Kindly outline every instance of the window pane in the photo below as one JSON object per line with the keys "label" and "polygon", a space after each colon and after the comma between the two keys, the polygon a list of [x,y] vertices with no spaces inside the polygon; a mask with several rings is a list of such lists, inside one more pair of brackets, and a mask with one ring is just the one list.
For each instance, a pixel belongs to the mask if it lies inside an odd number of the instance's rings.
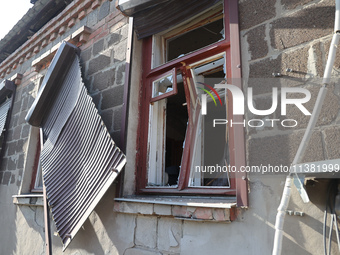
{"label": "window pane", "polygon": [[167,40],[167,61],[180,57],[186,54],[202,48],[209,45],[224,39],[224,30],[223,19],[221,18],[213,22],[209,23],[185,33],[175,37]]}
{"label": "window pane", "polygon": [[159,96],[163,95],[163,94],[172,92],[173,90],[173,75],[171,74],[164,77],[153,82],[153,90],[152,96],[153,98]]}
{"label": "window pane", "polygon": [[177,75],[177,87],[178,91],[176,95],[154,102],[150,106],[149,133],[149,142],[148,179],[148,186],[177,186],[180,170],[185,137],[188,119],[188,115],[183,84],[181,75]]}
{"label": "window pane", "polygon": [[189,186],[229,186],[229,176],[228,172],[229,158],[229,152],[228,129],[227,125],[219,125],[213,126],[214,119],[227,120],[227,112],[226,95],[224,90],[214,90],[214,84],[225,82],[224,61],[223,57],[203,65],[193,68],[192,73],[194,82],[197,89],[197,97],[200,99],[202,106],[206,105],[207,113],[203,115],[201,109],[197,115],[199,116],[193,132],[193,143],[191,146],[192,151],[191,170],[189,181]]}

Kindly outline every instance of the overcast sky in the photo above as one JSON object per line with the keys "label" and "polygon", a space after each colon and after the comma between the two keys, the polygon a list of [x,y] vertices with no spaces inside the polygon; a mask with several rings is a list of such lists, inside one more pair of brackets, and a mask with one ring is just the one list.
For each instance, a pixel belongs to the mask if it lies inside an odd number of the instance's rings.
{"label": "overcast sky", "polygon": [[7,1],[2,0],[1,2],[0,13],[0,39],[2,39],[11,29],[24,15],[28,10],[30,8],[33,6],[30,2],[30,0],[5,0]]}

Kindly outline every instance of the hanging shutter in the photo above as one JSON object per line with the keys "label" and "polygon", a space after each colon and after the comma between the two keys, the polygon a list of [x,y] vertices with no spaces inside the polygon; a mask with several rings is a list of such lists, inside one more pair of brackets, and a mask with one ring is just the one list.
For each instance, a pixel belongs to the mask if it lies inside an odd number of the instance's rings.
{"label": "hanging shutter", "polygon": [[71,241],[124,166],[126,161],[125,156],[115,144],[107,130],[97,110],[82,81],[77,48],[70,44],[64,42],[60,47],[49,68],[37,97],[25,119],[32,125],[40,126],[43,132],[44,142],[40,158],[43,171],[43,181],[46,188],[47,198],[56,227],[65,249]]}

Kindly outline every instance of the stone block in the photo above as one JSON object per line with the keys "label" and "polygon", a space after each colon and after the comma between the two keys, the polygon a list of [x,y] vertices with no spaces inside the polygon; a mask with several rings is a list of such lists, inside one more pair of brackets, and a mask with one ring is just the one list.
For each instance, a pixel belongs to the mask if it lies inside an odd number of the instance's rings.
{"label": "stone block", "polygon": [[[289,166],[292,162],[302,139],[304,131],[298,131],[290,134],[267,136],[259,138],[254,138],[250,139],[247,143],[248,153],[248,161],[250,166],[269,166],[267,165],[276,166]],[[321,132],[319,131],[314,131],[312,135],[311,140],[307,148],[306,153],[302,161],[307,162],[319,161],[324,160],[324,156],[322,143]]]}
{"label": "stone block", "polygon": [[228,219],[225,214],[225,210],[226,212],[227,210],[219,208],[215,208],[214,210],[213,208],[213,219],[217,221],[224,221],[229,220],[229,216]]}
{"label": "stone block", "polygon": [[104,110],[106,111],[101,112],[101,114],[100,114],[105,125],[110,132],[112,128],[113,116],[113,112],[110,108],[109,110]]}
{"label": "stone block", "polygon": [[94,75],[94,78],[92,86],[92,91],[101,91],[115,84],[115,70],[114,68],[103,72],[100,72]]}
{"label": "stone block", "polygon": [[30,125],[26,124],[27,125],[23,125],[21,133],[21,138],[27,138],[29,135],[30,129]]}
{"label": "stone block", "polygon": [[302,6],[311,2],[310,0],[281,0],[281,4],[283,5],[285,9],[290,10],[294,9],[299,6]]}
{"label": "stone block", "polygon": [[24,163],[25,159],[24,155],[25,156],[24,154],[20,154],[19,157],[17,164],[17,168],[19,169],[23,169],[24,167]]}
{"label": "stone block", "polygon": [[246,0],[239,3],[239,12],[240,28],[241,30],[250,28],[251,27],[255,26],[269,19],[274,18],[276,14],[276,10],[275,6],[276,2],[275,0],[256,0],[258,1],[250,0]]}
{"label": "stone block", "polygon": [[7,155],[10,156],[15,154],[16,152],[17,142],[11,142],[7,143],[8,148]]}
{"label": "stone block", "polygon": [[149,248],[156,248],[157,236],[157,217],[147,216],[137,216],[137,224],[135,232],[135,243],[136,245],[143,246]]}
{"label": "stone block", "polygon": [[99,21],[103,19],[109,14],[110,10],[110,2],[106,1],[101,5],[101,6],[99,10],[98,17],[98,19]]}
{"label": "stone block", "polygon": [[266,25],[262,25],[253,29],[246,33],[247,37],[247,41],[249,45],[249,51],[251,55],[251,60],[252,60],[264,57],[268,54],[268,47],[267,43],[265,39],[265,33]]}
{"label": "stone block", "polygon": [[124,253],[124,255],[163,255],[160,252],[156,251],[150,250],[139,248],[128,248]]}
{"label": "stone block", "polygon": [[116,33],[112,33],[110,36],[110,37],[107,38],[107,42],[109,47],[113,45],[119,43],[122,37],[123,36],[119,33],[115,32]]}
{"label": "stone block", "polygon": [[10,184],[14,184],[15,182],[15,174],[13,174],[11,175]]}
{"label": "stone block", "polygon": [[2,184],[4,185],[8,185],[10,181],[11,176],[11,172],[5,172],[2,180]]}
{"label": "stone block", "polygon": [[193,214],[193,218],[196,219],[209,220],[213,219],[212,213],[212,209],[210,208],[197,208]]}
{"label": "stone block", "polygon": [[270,35],[272,47],[276,49],[285,49],[325,36],[333,33],[334,17],[335,10],[334,7],[334,1],[327,0],[306,8],[304,8],[289,15],[278,19],[272,22],[271,25]]}
{"label": "stone block", "polygon": [[340,152],[339,148],[340,140],[340,127],[329,127],[323,131],[324,135],[325,144],[326,156],[327,159],[336,159],[340,158]]}
{"label": "stone block", "polygon": [[15,170],[16,170],[16,161],[11,158],[8,158],[7,165],[7,170],[12,170],[10,171]]}
{"label": "stone block", "polygon": [[93,59],[89,62],[89,66],[87,74],[90,75],[91,75],[109,66],[110,62],[110,56],[104,55],[99,55],[99,56]]}
{"label": "stone block", "polygon": [[[334,93],[334,86],[329,86],[327,91],[326,98],[322,106],[322,109],[318,120],[316,125],[321,126],[331,124],[336,118],[338,114],[340,107],[339,102],[337,97]],[[286,109],[287,113],[285,116],[280,114],[280,120],[287,119],[293,119],[297,121],[298,125],[294,129],[306,128],[311,117],[303,114],[300,109],[299,109],[294,105],[287,105]],[[303,104],[308,111],[312,113],[314,106],[315,108],[316,99],[320,89],[321,79],[317,79],[314,83],[316,86],[312,84],[308,86],[304,87],[311,93],[311,99],[307,103]],[[290,98],[299,98],[305,95],[297,94],[293,96],[287,96]],[[286,130],[288,129],[281,126],[280,125],[280,129]]]}
{"label": "stone block", "polygon": [[122,121],[122,109],[121,107],[119,108],[114,110],[113,115],[113,130],[115,130],[116,131],[121,129]]}
{"label": "stone block", "polygon": [[193,210],[188,210],[188,208],[184,206],[173,206],[172,211],[172,215],[176,217],[185,218],[191,218],[193,214]]}
{"label": "stone block", "polygon": [[123,104],[123,98],[124,86],[116,86],[114,87],[109,89],[104,92],[103,95],[101,106],[102,111],[103,110],[111,108]]}
{"label": "stone block", "polygon": [[164,217],[159,219],[158,223],[157,246],[158,249],[163,251],[172,252],[178,252],[180,247],[181,236],[182,232],[182,221],[177,221],[179,220],[168,218],[164,218]]}
{"label": "stone block", "polygon": [[16,126],[14,129],[12,137],[13,140],[17,140],[20,139],[21,135],[22,127],[20,124],[20,126]]}
{"label": "stone block", "polygon": [[116,76],[116,84],[119,85],[123,85],[125,82],[125,69],[126,71],[125,61],[124,64],[120,65],[117,69]]}
{"label": "stone block", "polygon": [[158,215],[169,216],[171,215],[171,207],[170,205],[154,204],[154,214]]}
{"label": "stone block", "polygon": [[104,46],[104,39],[102,39],[100,40],[93,45],[93,55],[95,56],[101,52],[102,50],[103,52]]}

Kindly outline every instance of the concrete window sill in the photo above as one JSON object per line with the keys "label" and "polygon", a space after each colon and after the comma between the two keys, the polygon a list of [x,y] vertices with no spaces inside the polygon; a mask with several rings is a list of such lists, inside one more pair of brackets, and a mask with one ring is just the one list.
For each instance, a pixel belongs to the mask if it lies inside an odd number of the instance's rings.
{"label": "concrete window sill", "polygon": [[16,195],[12,196],[13,198],[13,203],[17,205],[35,206],[44,206],[43,199],[43,194],[25,194],[21,195]]}
{"label": "concrete window sill", "polygon": [[178,219],[202,221],[221,222],[225,222],[227,223],[235,220],[236,200],[235,198],[217,197],[210,198],[206,197],[162,197],[140,196],[136,196],[134,197],[116,198],[114,204],[114,211],[120,213],[124,213],[148,215],[172,217]]}

